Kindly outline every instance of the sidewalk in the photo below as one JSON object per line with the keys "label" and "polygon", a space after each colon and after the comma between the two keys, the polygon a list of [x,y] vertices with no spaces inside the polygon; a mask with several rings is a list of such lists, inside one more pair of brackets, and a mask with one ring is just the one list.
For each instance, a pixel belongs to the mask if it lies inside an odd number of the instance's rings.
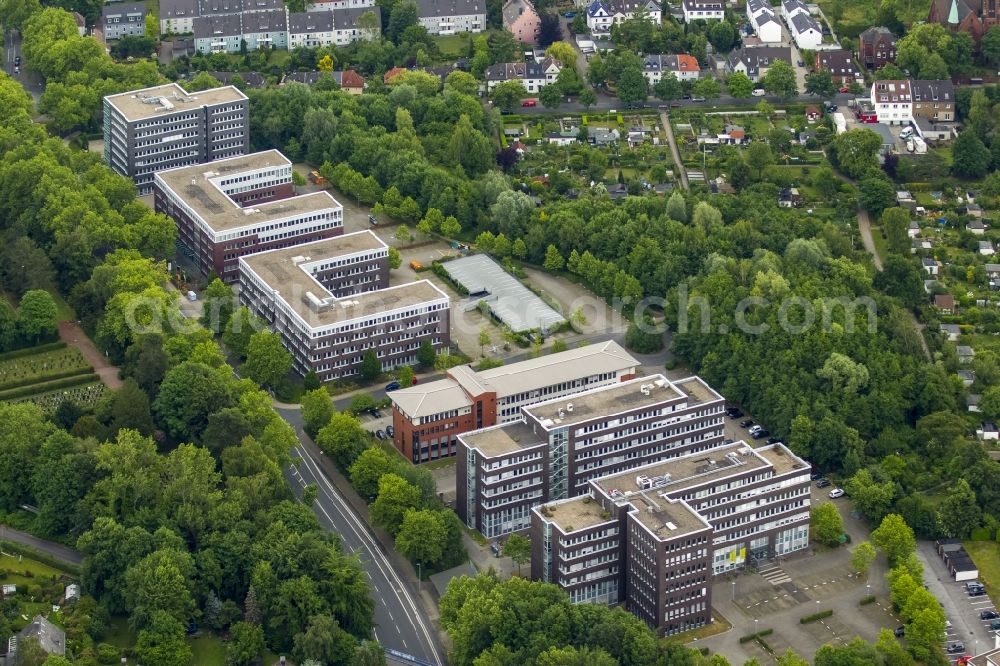
{"label": "sidewalk", "polygon": [[58,323],[59,336],[60,340],[77,349],[93,367],[95,373],[99,375],[106,387],[110,389],[119,389],[123,383],[119,376],[119,369],[109,363],[105,355],[99,352],[95,345],[75,322],[65,322]]}

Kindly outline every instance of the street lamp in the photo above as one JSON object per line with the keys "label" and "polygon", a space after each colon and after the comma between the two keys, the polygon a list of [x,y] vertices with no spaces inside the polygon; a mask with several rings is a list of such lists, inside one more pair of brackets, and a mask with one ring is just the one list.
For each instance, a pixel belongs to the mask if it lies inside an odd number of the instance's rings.
{"label": "street lamp", "polygon": [[732,587],[732,601],[735,601],[735,590],[736,582],[737,581],[733,580],[731,581]]}

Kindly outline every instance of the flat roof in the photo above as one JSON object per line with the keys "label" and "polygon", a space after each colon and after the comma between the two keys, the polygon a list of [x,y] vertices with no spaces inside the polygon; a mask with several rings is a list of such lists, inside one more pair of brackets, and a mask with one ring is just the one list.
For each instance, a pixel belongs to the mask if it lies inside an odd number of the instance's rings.
{"label": "flat roof", "polygon": [[776,474],[783,474],[796,469],[811,468],[811,466],[782,445],[774,444],[756,449],[756,453],[771,463],[774,468]]}
{"label": "flat roof", "polygon": [[[260,279],[277,292],[279,297],[312,328],[319,328],[404,307],[441,299],[447,300],[447,295],[428,281],[424,280],[357,294],[342,298],[334,298],[307,270],[293,262],[292,257],[303,253],[304,244],[295,247],[266,251],[240,257],[241,265],[246,264]],[[341,236],[308,244],[313,261],[323,260],[328,249],[330,256],[336,256]],[[312,308],[307,302],[309,293],[325,306],[318,310]]]}
{"label": "flat roof", "polygon": [[232,102],[247,100],[246,95],[233,86],[227,86],[188,93],[176,82],[163,85],[108,96],[104,98],[129,121],[134,121],[170,113],[188,111],[192,109]]}
{"label": "flat roof", "polygon": [[657,477],[668,476],[668,482],[654,489],[658,493],[668,492],[673,493],[686,488],[744,471],[750,471],[770,466],[768,461],[744,442],[739,441],[732,444],[635,468],[624,472],[600,478],[594,481],[601,489],[610,494],[612,490],[618,490],[627,499],[641,492],[636,482],[637,476]]}
{"label": "flat roof", "polygon": [[485,301],[495,316],[516,332],[538,329],[546,330],[565,322],[565,318],[486,255],[479,254],[456,259],[441,264],[450,277],[468,290],[470,300]]}
{"label": "flat roof", "polygon": [[291,162],[277,150],[269,150],[206,163],[184,166],[157,172],[154,176],[160,180],[192,209],[216,232],[223,232],[263,223],[269,220],[325,210],[342,208],[341,204],[325,190],[263,203],[257,203],[243,207],[214,184],[212,180],[231,175],[272,167],[291,166]]}
{"label": "flat roof", "polygon": [[543,444],[543,439],[529,426],[523,421],[516,421],[500,426],[495,426],[458,435],[471,448],[477,449],[484,455],[490,457],[498,456]]}
{"label": "flat roof", "polygon": [[604,510],[600,503],[588,495],[542,504],[534,509],[543,519],[556,525],[565,532],[570,532],[587,528],[614,520],[613,518],[605,517]]}
{"label": "flat roof", "polygon": [[622,383],[599,387],[579,394],[557,398],[526,407],[524,411],[535,417],[544,428],[563,427],[573,425],[599,417],[623,413],[662,403],[669,400],[681,399],[686,397],[679,391],[661,374],[635,379]]}
{"label": "flat roof", "polygon": [[299,261],[299,265],[306,270],[314,269],[324,262],[331,259],[370,250],[387,249],[387,245],[373,233],[369,230],[365,230],[331,238],[295,245],[288,247],[271,250],[271,261],[285,261],[292,262]]}
{"label": "flat roof", "polygon": [[710,523],[696,513],[686,502],[657,496],[654,492],[647,491],[630,498],[630,502],[636,510],[631,513],[637,520],[661,540],[666,540],[707,529],[711,527]]}
{"label": "flat roof", "polygon": [[700,377],[695,376],[674,382],[674,386],[683,393],[687,395],[689,399],[689,404],[697,404],[719,400],[723,400],[723,397],[703,380]]}

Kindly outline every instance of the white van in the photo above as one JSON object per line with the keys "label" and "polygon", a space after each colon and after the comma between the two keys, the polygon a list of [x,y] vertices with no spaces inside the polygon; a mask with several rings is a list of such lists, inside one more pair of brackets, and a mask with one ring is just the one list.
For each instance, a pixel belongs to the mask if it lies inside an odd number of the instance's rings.
{"label": "white van", "polygon": [[900,138],[905,140],[909,138],[913,135],[914,131],[912,126],[905,126],[900,132]]}

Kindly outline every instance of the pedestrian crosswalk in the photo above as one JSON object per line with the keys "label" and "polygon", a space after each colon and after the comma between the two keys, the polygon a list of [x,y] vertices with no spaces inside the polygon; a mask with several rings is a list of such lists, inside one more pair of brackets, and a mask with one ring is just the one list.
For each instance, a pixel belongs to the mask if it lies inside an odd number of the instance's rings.
{"label": "pedestrian crosswalk", "polygon": [[791,578],[779,567],[773,564],[765,564],[757,571],[761,576],[770,583],[775,586],[778,586],[784,583],[791,582]]}

